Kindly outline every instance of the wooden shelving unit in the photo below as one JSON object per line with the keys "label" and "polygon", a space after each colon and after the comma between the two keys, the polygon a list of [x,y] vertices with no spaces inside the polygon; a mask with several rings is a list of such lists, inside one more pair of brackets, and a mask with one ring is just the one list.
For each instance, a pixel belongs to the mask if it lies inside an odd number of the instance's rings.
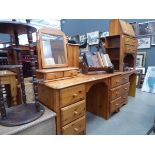
{"label": "wooden shelving unit", "polygon": [[124,21],[117,19],[113,20],[112,19],[109,26],[109,30],[110,36],[106,37],[105,42],[106,53],[110,55],[109,56],[114,66],[114,69],[120,71],[124,71],[130,68],[131,68],[135,69],[137,50],[137,40],[134,34],[134,32],[132,26],[128,23]]}

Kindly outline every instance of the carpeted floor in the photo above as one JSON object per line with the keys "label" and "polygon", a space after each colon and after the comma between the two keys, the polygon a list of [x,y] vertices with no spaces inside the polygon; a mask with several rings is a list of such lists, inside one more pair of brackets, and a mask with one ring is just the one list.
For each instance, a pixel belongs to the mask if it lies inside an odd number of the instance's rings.
{"label": "carpeted floor", "polygon": [[155,94],[154,94],[143,92],[139,89],[137,89],[136,97],[129,97],[129,100],[127,105],[123,106],[120,110],[120,112],[113,114],[112,117],[108,120],[103,119],[103,118],[96,116],[90,113],[87,113],[87,129],[86,134],[89,135],[145,135],[148,130],[152,127],[154,121],[155,111]]}

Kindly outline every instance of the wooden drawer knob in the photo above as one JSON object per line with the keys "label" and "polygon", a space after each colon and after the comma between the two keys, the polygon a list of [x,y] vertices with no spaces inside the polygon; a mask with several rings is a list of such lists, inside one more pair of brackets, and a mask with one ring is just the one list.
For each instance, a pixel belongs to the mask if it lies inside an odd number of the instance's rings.
{"label": "wooden drawer knob", "polygon": [[123,99],[126,99],[126,97],[123,97]]}
{"label": "wooden drawer knob", "polygon": [[127,90],[127,88],[124,88],[124,90]]}
{"label": "wooden drawer knob", "polygon": [[76,111],[74,111],[74,114],[77,115],[79,113]]}
{"label": "wooden drawer knob", "polygon": [[122,78],[125,80],[127,80],[127,78]]}
{"label": "wooden drawer knob", "polygon": [[120,104],[117,104],[119,103],[115,104],[117,106]]}
{"label": "wooden drawer knob", "polygon": [[73,93],[73,97],[77,97],[79,95],[75,93],[74,95]]}
{"label": "wooden drawer knob", "polygon": [[119,83],[121,81],[117,80],[116,79],[116,83]]}
{"label": "wooden drawer knob", "polygon": [[78,128],[74,128],[74,131],[78,132],[80,130]]}

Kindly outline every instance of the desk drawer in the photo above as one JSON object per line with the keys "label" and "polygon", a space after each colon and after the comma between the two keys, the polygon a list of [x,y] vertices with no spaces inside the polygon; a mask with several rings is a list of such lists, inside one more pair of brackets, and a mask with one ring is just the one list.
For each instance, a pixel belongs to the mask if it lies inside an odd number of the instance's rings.
{"label": "desk drawer", "polygon": [[110,112],[114,112],[115,111],[120,107],[122,99],[121,97],[118,98],[110,102]]}
{"label": "desk drawer", "polygon": [[130,75],[126,74],[121,76],[123,77],[121,78],[122,80],[121,84],[124,84],[129,82],[129,76]]}
{"label": "desk drawer", "polygon": [[121,103],[122,105],[128,102],[128,93],[124,93],[126,94],[122,94],[121,99]]}
{"label": "desk drawer", "polygon": [[9,77],[4,76],[6,77],[0,77],[0,84],[8,84],[12,81],[9,80],[13,77],[9,76]]}
{"label": "desk drawer", "polygon": [[121,79],[121,75],[117,75],[119,76],[115,76],[111,78],[111,88],[116,87],[121,85],[122,81]]}
{"label": "desk drawer", "polygon": [[62,134],[67,135],[73,135],[84,134],[86,129],[86,117],[84,116],[75,121],[63,127],[62,128]]}
{"label": "desk drawer", "polygon": [[121,89],[121,93],[124,94],[124,93],[128,93],[129,89],[130,82],[129,84],[129,82],[127,83],[122,85]]}
{"label": "desk drawer", "polygon": [[77,86],[71,87],[64,89],[63,88],[60,92],[60,101],[61,107],[64,107],[71,104],[84,99],[85,97],[85,86],[83,85],[79,85]]}
{"label": "desk drawer", "polygon": [[114,88],[110,90],[110,101],[111,101],[121,96],[121,91],[122,87],[120,86],[115,88]]}
{"label": "desk drawer", "polygon": [[61,116],[62,126],[63,126],[83,116],[84,114],[85,116],[86,111],[86,107],[85,100],[81,101],[80,101],[76,103],[61,109]]}
{"label": "desk drawer", "polygon": [[68,71],[65,71],[64,73],[64,77],[68,77],[77,76],[78,72],[77,70],[72,70]]}

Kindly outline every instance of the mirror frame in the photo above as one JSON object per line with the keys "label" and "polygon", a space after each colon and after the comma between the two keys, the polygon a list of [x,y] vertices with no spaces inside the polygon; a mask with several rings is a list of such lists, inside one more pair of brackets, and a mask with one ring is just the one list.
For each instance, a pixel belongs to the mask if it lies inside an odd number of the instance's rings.
{"label": "mirror frame", "polygon": [[[37,45],[38,61],[38,65],[39,69],[55,68],[58,67],[66,67],[68,66],[67,51],[66,47],[67,41],[67,39],[65,35],[61,30],[50,28],[42,28],[38,30],[37,35]],[[56,35],[60,35],[63,36],[64,42],[64,51],[66,63],[64,64],[59,64],[49,65],[45,64],[45,59],[43,49],[42,38],[42,34]]]}

